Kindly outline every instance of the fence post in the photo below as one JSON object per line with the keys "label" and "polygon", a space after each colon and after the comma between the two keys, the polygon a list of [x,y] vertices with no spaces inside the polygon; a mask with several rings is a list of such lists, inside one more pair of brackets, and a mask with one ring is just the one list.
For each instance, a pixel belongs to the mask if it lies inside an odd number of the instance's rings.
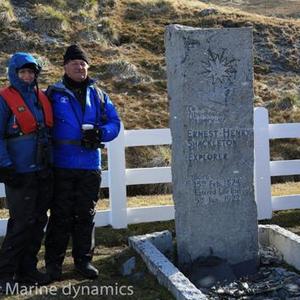
{"label": "fence post", "polygon": [[268,219],[272,218],[272,202],[271,187],[270,164],[270,158],[269,135],[269,125],[268,112],[266,108],[259,107],[254,110],[254,175],[255,197],[257,205],[258,215],[258,219]]}
{"label": "fence post", "polygon": [[126,186],[126,179],[125,170],[126,166],[125,161],[125,143],[124,128],[122,123],[119,135],[117,138],[108,144],[108,179],[109,187],[110,209],[110,223],[113,228],[127,228],[127,209]]}

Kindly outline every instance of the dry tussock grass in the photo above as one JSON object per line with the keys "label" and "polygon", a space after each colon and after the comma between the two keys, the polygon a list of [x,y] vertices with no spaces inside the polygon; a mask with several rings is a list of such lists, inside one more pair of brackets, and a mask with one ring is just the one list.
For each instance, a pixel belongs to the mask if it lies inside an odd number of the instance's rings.
{"label": "dry tussock grass", "polygon": [[15,16],[11,5],[9,0],[2,0],[0,3],[0,26],[2,26],[7,27],[11,22],[15,20]]}
{"label": "dry tussock grass", "polygon": [[272,195],[275,196],[287,195],[300,194],[300,183],[298,182],[287,182],[285,183],[280,183],[272,185]]}
{"label": "dry tussock grass", "polygon": [[[161,205],[173,205],[174,203],[171,194],[158,194],[154,195],[142,195],[130,197],[127,198],[127,206],[132,208],[133,207],[160,206]],[[272,184],[272,196],[291,195],[296,194],[300,194],[300,182],[288,182],[282,183]],[[96,207],[96,210],[105,210],[109,209],[109,199],[105,198],[99,200]],[[0,209],[0,218],[8,218],[8,209]]]}
{"label": "dry tussock grass", "polygon": [[[65,47],[71,42],[78,41],[86,48],[91,58],[92,64],[90,71],[91,76],[99,80],[99,86],[105,89],[116,104],[126,128],[128,129],[168,127],[168,107],[164,53],[164,31],[167,24],[175,23],[198,27],[212,27],[216,28],[249,26],[253,27],[254,39],[255,105],[269,106],[271,122],[281,122],[300,121],[299,105],[297,101],[287,100],[287,93],[295,97],[299,94],[300,72],[300,54],[299,50],[300,38],[300,24],[298,20],[273,18],[213,4],[194,0],[108,0],[81,2],[71,10],[62,5],[63,0],[51,0],[46,3],[68,20],[69,27],[67,32],[50,33],[53,37],[64,41],[48,45],[42,42],[42,37],[29,31],[24,31],[16,21],[10,31],[32,37],[19,46],[35,47],[37,53],[48,57],[51,67],[42,79],[42,87],[59,79],[62,73],[62,58]],[[119,68],[118,76],[110,76],[105,69],[117,62],[124,62],[124,66],[134,66],[133,76],[122,76],[123,69]],[[4,51],[6,55],[17,48],[7,42],[7,36],[13,35],[4,30],[0,35],[1,44],[0,51]],[[290,150],[290,146],[277,145],[272,153],[276,157],[294,155]],[[201,17],[200,11],[212,6],[217,9],[217,13]],[[141,163],[143,154],[149,161],[154,154],[143,151],[138,155]],[[45,0],[32,0],[32,2],[45,4]],[[130,156],[129,163],[134,163],[136,157]],[[4,82],[5,74],[1,74],[0,81]],[[27,7],[34,14],[34,6]],[[32,44],[33,36],[38,41]],[[289,151],[285,155],[278,151]]]}
{"label": "dry tussock grass", "polygon": [[285,17],[298,17],[300,10],[300,5],[298,1],[290,0],[280,1],[282,0],[274,0],[270,1],[264,0],[252,0],[248,1],[238,0],[205,0],[202,2],[210,2],[208,3],[224,6],[230,6],[236,9],[240,9],[251,13],[255,13],[268,16]]}

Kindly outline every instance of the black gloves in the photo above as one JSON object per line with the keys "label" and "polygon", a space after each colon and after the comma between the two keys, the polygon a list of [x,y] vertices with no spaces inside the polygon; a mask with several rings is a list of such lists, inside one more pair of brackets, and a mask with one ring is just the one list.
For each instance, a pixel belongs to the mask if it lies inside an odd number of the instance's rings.
{"label": "black gloves", "polygon": [[82,130],[82,138],[81,142],[82,146],[88,149],[93,150],[94,150],[101,147],[101,141],[102,133],[101,129],[94,129],[96,128],[92,129]]}
{"label": "black gloves", "polygon": [[3,167],[1,168],[0,169],[0,182],[2,182],[10,186],[14,186],[15,187],[19,185],[19,178],[20,180],[19,174],[17,174],[14,167]]}

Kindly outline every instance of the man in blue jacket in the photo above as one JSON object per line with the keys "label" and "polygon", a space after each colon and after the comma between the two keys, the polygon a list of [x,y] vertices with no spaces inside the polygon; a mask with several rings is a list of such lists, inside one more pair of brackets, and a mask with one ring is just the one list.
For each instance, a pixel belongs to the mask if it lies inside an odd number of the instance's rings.
{"label": "man in blue jacket", "polygon": [[98,197],[101,179],[101,155],[100,148],[102,142],[108,142],[117,137],[120,129],[120,121],[117,112],[108,95],[95,86],[95,82],[88,76],[89,60],[86,53],[78,45],[71,45],[66,51],[64,58],[64,69],[65,73],[61,81],[49,87],[47,93],[53,104],[54,123],[53,132],[54,156],[54,198],[51,208],[51,214],[46,234],[45,248],[46,247],[45,259],[47,272],[53,280],[61,280],[62,266],[69,238],[72,237],[72,253],[76,270],[86,278],[94,278],[98,276],[98,271],[91,263],[93,252],[93,234],[95,207]]}
{"label": "man in blue jacket", "polygon": [[52,111],[50,103],[46,95],[39,91],[37,84],[37,77],[40,71],[40,67],[34,57],[28,53],[18,52],[11,57],[8,71],[10,86],[0,91],[0,182],[5,183],[6,198],[10,217],[8,221],[7,230],[0,252],[0,292],[5,292],[8,284],[12,284],[14,278],[20,281],[24,281],[34,284],[45,284],[50,282],[49,276],[37,271],[37,254],[40,248],[43,235],[43,230],[47,222],[47,210],[50,204],[52,185],[52,176],[50,167],[52,150],[49,135],[49,131],[53,124]]}

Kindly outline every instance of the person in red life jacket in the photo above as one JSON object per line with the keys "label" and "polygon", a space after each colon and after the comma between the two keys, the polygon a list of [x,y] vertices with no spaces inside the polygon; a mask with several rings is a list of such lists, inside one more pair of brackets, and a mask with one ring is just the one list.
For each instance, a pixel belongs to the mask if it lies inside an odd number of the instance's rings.
{"label": "person in red life jacket", "polygon": [[69,239],[72,236],[72,254],[76,270],[83,276],[91,279],[98,276],[98,269],[91,264],[94,246],[93,235],[95,208],[101,183],[101,143],[110,141],[117,137],[120,129],[120,120],[116,110],[108,95],[101,90],[95,85],[95,81],[88,76],[89,60],[86,53],[77,45],[72,45],[66,49],[64,57],[64,69],[65,73],[62,80],[49,87],[47,93],[52,103],[54,119],[54,126],[52,132],[54,155],[54,196],[50,211],[50,218],[46,233],[45,246],[45,260],[47,272],[53,280],[60,280],[62,275],[62,266]]}
{"label": "person in red life jacket", "polygon": [[48,275],[37,270],[37,258],[44,232],[43,230],[47,222],[47,212],[51,199],[53,177],[51,169],[52,159],[52,152],[49,131],[53,124],[52,109],[49,101],[46,95],[38,89],[37,78],[41,68],[33,56],[27,53],[19,52],[11,57],[8,71],[10,86],[0,90],[0,181],[5,184],[6,197],[10,217],[8,221],[6,234],[0,250],[0,292],[6,292],[7,283],[11,284],[15,281],[37,284],[47,284],[50,280]]}

